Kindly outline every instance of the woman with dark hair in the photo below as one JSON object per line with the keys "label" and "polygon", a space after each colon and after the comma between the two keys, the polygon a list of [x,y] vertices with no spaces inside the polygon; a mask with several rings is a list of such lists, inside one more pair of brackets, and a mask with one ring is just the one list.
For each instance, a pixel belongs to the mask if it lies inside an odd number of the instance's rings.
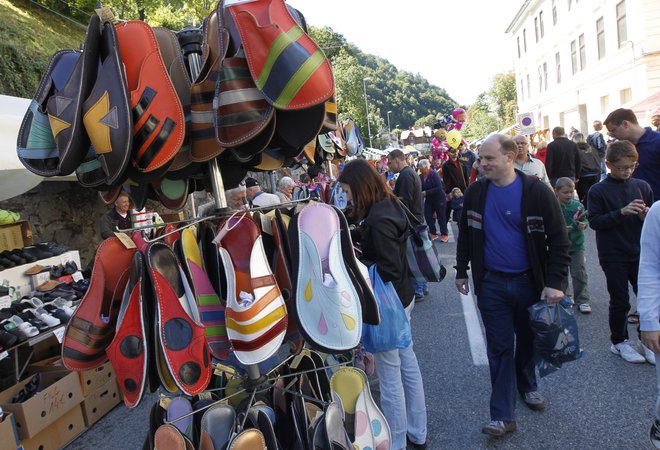
{"label": "woman with dark hair", "polygon": [[[409,320],[414,304],[414,294],[409,275],[406,254],[406,239],[408,224],[405,214],[397,199],[374,168],[364,160],[357,159],[347,163],[338,179],[352,206],[350,217],[358,226],[358,238],[362,251],[362,259],[367,265],[376,264],[377,271],[383,282],[392,282]],[[427,421],[424,389],[417,359],[411,343],[407,348],[375,353],[376,367],[380,381],[381,405],[392,432],[392,449],[406,449],[406,435],[409,447],[420,449],[426,448]]]}

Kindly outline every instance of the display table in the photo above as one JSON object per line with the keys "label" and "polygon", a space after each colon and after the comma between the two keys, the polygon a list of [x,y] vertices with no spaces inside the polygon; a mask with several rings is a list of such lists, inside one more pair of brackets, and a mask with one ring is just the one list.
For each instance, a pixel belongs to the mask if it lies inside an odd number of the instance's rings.
{"label": "display table", "polygon": [[82,269],[78,250],[72,250],[62,254],[0,271],[0,281],[5,280],[9,281],[9,286],[15,287],[19,297],[28,295],[35,290],[38,285],[50,279],[49,273],[45,272],[33,276],[25,275],[25,271],[37,264],[43,266],[56,266],[64,264],[70,261],[74,261],[79,269]]}

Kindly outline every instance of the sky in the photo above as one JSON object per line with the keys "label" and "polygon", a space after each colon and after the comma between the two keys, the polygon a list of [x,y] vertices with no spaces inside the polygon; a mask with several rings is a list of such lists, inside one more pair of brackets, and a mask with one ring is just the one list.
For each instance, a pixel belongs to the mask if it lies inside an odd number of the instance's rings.
{"label": "sky", "polygon": [[316,27],[329,26],[363,51],[386,59],[399,69],[420,74],[433,84],[445,89],[451,98],[461,104],[470,105],[480,93],[487,90],[495,74],[513,69],[513,48],[512,37],[505,32],[524,0],[462,0],[451,2],[443,0],[288,0],[287,2],[303,13],[308,23]]}

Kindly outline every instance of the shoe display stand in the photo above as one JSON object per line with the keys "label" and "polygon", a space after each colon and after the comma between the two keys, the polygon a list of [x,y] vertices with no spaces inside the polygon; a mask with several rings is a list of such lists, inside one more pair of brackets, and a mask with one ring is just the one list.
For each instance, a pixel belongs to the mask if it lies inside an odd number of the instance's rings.
{"label": "shoe display stand", "polygon": [[[13,382],[18,382],[29,365],[32,363],[38,344],[49,345],[56,345],[59,349],[59,344],[63,338],[66,324],[60,324],[35,336],[17,344],[10,348],[0,353],[0,360],[11,357],[13,361],[15,381]],[[52,338],[57,339],[57,345],[54,341],[45,342]]]}
{"label": "shoe display stand", "polygon": [[50,279],[49,272],[44,272],[33,276],[25,275],[26,270],[35,265],[48,266],[53,266],[62,265],[71,261],[75,262],[78,268],[82,267],[78,250],[71,250],[55,256],[0,271],[0,281],[7,280],[10,286],[14,287],[19,297],[28,295],[35,290],[38,285]]}

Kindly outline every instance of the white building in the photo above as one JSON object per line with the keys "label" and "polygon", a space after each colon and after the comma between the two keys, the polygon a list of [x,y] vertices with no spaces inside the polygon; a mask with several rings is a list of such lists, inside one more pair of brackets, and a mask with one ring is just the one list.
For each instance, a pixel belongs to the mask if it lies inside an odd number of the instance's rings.
{"label": "white building", "polygon": [[572,126],[586,133],[591,132],[593,120],[604,120],[608,113],[619,107],[628,107],[636,112],[642,125],[648,123],[647,115],[653,110],[660,112],[660,0],[525,0],[506,31],[511,33],[519,112],[533,112],[537,127],[546,128],[562,126],[568,129]]}

